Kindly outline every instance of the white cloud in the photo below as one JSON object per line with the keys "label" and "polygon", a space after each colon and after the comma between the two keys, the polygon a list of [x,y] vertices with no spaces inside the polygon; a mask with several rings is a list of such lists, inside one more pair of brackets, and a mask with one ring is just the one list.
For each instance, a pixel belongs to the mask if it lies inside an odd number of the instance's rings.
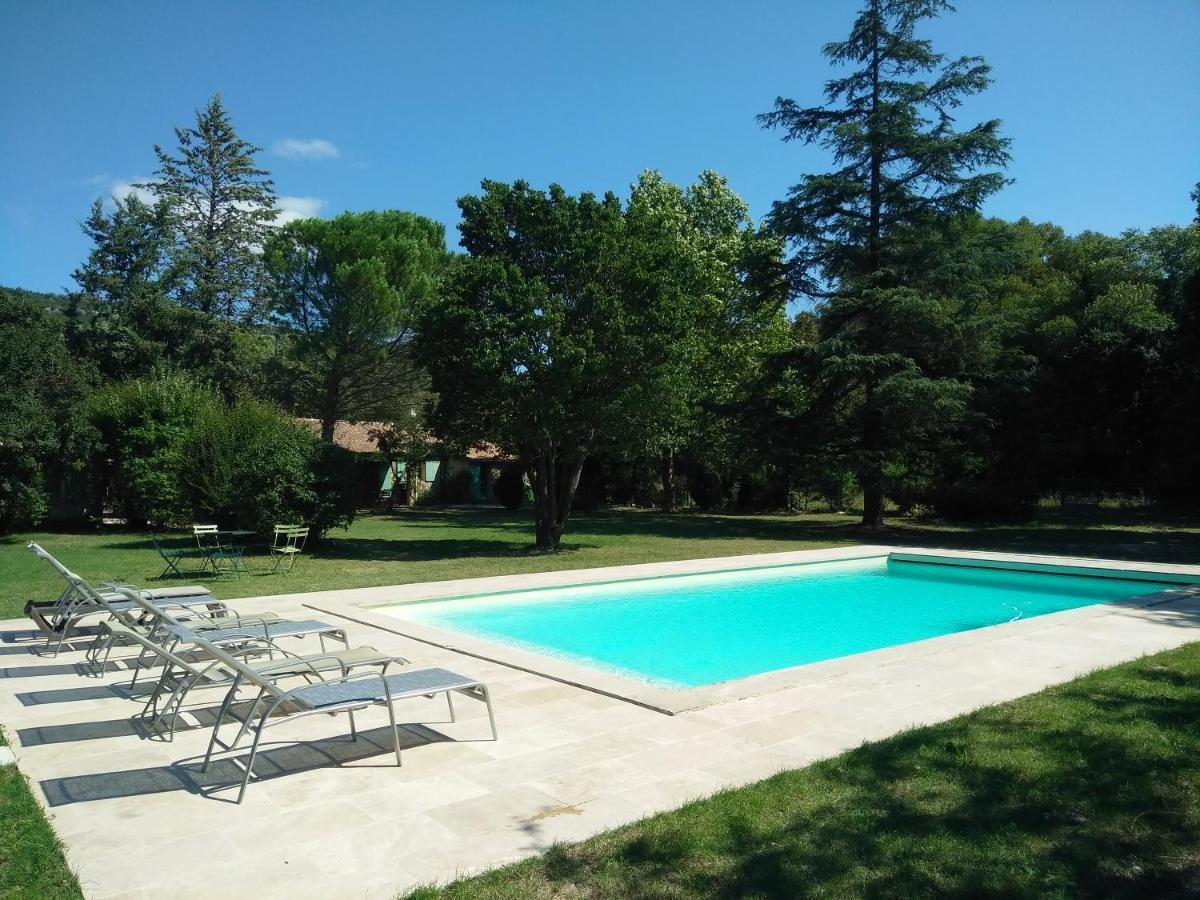
{"label": "white cloud", "polygon": [[151,178],[133,178],[129,180],[119,179],[112,181],[110,188],[111,197],[115,200],[123,200],[132,195],[146,204],[153,205],[155,201],[154,195],[147,188],[136,186],[156,180]]}
{"label": "white cloud", "polygon": [[320,198],[300,196],[278,196],[276,200],[276,207],[279,213],[272,224],[283,225],[295,220],[316,217],[325,206],[327,202]]}
{"label": "white cloud", "polygon": [[296,138],[284,138],[275,143],[273,150],[278,155],[291,159],[307,159],[314,160],[339,158],[341,154],[337,146],[328,140],[317,138],[304,139]]}

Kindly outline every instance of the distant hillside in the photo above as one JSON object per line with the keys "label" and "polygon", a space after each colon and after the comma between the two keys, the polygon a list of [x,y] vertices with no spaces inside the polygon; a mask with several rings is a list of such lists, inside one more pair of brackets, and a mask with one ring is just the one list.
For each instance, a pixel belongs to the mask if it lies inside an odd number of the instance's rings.
{"label": "distant hillside", "polygon": [[20,288],[0,286],[0,296],[33,303],[38,305],[45,309],[61,313],[65,312],[69,301],[67,295],[32,291]]}

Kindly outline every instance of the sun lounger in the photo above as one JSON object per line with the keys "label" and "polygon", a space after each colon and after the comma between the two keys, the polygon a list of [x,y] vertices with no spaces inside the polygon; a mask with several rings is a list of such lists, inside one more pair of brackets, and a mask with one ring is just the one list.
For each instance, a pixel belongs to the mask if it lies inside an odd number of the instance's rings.
{"label": "sun lounger", "polygon": [[[201,651],[164,646],[140,631],[129,612],[116,610],[113,618],[124,624],[131,640],[142,648],[142,652],[162,662],[162,672],[141,714],[143,718],[154,717],[148,728],[155,733],[169,715],[168,740],[173,739],[179,713],[188,694],[195,689],[229,686],[236,677],[222,662]],[[226,645],[236,643],[236,654],[251,668],[264,677],[274,680],[315,675],[331,670],[347,676],[355,667],[374,666],[384,672],[394,664],[407,664],[407,659],[383,653],[371,647],[362,647],[305,655],[290,652],[271,639],[256,633],[259,629],[252,626],[240,634],[229,634],[226,628],[212,638]],[[144,610],[151,605],[138,596],[133,589],[123,588],[118,591]],[[281,628],[275,630],[293,634],[300,630]],[[261,630],[280,623],[260,623]],[[251,655],[266,657],[251,661]]]}
{"label": "sun lounger", "polygon": [[[55,657],[80,623],[90,618],[110,615],[108,610],[76,588],[72,581],[73,573],[36,542],[30,541],[27,546],[34,554],[48,562],[66,581],[66,588],[56,600],[43,602],[28,602],[25,607],[25,612],[47,638],[47,651],[53,644]],[[207,609],[210,613],[219,614],[225,609],[224,604],[216,599],[206,587],[194,585],[142,590],[142,596],[161,602],[168,602],[184,608]],[[110,588],[106,592],[109,600],[127,609],[132,605],[128,599],[117,594]]]}
{"label": "sun lounger", "polygon": [[[493,741],[498,737],[491,699],[486,684],[439,667],[388,674],[371,672],[354,674],[288,689],[284,688],[216,645],[200,639],[201,646],[222,660],[236,677],[219,711],[201,769],[206,772],[215,750],[233,751],[248,732],[253,734],[236,802],[241,804],[253,772],[254,762],[263,733],[267,728],[304,716],[345,712],[349,715],[352,738],[358,739],[353,716],[356,711],[379,705],[387,708],[398,767],[402,762],[399,735],[394,705],[397,701],[446,694],[452,722],[455,718],[452,694],[457,693],[485,702]],[[233,711],[239,689],[244,685],[258,691],[241,719]],[[219,740],[219,730],[227,718],[241,722],[237,735],[228,745]]]}

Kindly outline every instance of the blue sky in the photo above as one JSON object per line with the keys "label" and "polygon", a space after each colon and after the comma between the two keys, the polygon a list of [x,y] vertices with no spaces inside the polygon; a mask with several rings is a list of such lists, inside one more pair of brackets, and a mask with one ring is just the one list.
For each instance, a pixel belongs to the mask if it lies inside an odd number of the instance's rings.
{"label": "blue sky", "polygon": [[[456,245],[457,197],[476,189],[481,178],[558,182],[572,190],[623,190],[644,168],[659,168],[669,179],[688,183],[702,168],[718,169],[761,217],[800,175],[824,166],[819,150],[784,144],[753,121],[780,94],[815,103],[830,72],[818,50],[823,43],[844,36],[859,3],[834,0],[534,2],[219,2],[189,3],[0,0],[0,284],[61,290],[88,248],[78,226],[91,200],[153,173],[153,143],[172,144],[172,124],[185,124],[214,91],[221,91],[243,137],[266,148],[262,156],[290,213],[330,215],[345,209],[403,208],[442,220]],[[961,0],[957,14],[930,24],[926,32],[946,54],[982,53],[994,67],[994,88],[962,109],[962,121],[999,116],[1013,142],[1012,185],[987,204],[988,214],[1055,221],[1073,232],[1188,222],[1195,211],[1187,195],[1200,176],[1200,3],[1195,0]]]}

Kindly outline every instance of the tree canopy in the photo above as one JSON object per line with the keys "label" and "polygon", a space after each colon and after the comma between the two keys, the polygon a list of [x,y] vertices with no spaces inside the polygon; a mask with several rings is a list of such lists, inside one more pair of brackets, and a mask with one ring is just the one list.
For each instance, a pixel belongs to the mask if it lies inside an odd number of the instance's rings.
{"label": "tree canopy", "polygon": [[291,346],[297,396],[292,403],[317,411],[324,440],[331,442],[336,421],[341,418],[394,417],[397,408],[416,404],[425,382],[410,353],[415,310],[433,295],[448,258],[442,224],[402,210],[343,214],[329,220],[311,219],[290,222],[268,238],[264,255],[271,280],[271,308],[276,322],[296,336]]}

